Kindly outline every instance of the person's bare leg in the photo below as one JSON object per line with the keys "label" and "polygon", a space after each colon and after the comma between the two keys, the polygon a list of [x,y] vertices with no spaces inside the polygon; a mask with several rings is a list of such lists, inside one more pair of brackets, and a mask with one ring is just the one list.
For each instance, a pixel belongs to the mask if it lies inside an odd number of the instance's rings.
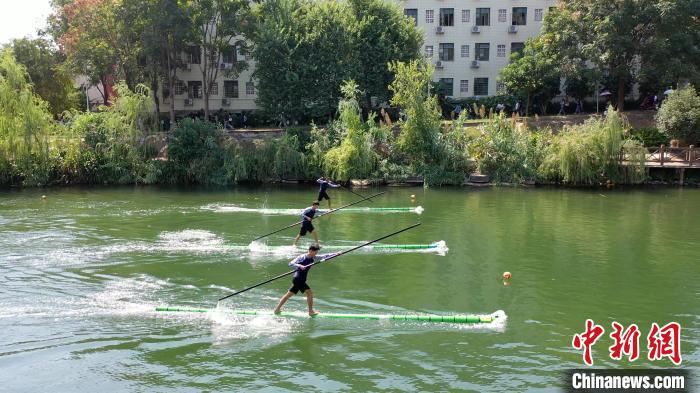
{"label": "person's bare leg", "polygon": [[328,206],[329,210],[332,210],[331,204],[331,200],[329,197],[328,202]]}
{"label": "person's bare leg", "polygon": [[295,238],[293,242],[293,246],[296,247],[297,243],[299,240],[301,236],[299,233]]}
{"label": "person's bare leg", "polygon": [[316,246],[320,246],[319,239],[318,241],[318,236],[315,230],[311,232],[312,235],[315,241],[316,245]]}
{"label": "person's bare leg", "polygon": [[312,316],[319,314],[319,312],[314,309],[313,306],[313,291],[309,288],[306,292],[308,309],[309,315]]}
{"label": "person's bare leg", "polygon": [[283,306],[287,301],[287,300],[293,296],[294,296],[294,293],[288,291],[279,301],[278,305],[275,308],[273,312],[276,314],[280,313]]}

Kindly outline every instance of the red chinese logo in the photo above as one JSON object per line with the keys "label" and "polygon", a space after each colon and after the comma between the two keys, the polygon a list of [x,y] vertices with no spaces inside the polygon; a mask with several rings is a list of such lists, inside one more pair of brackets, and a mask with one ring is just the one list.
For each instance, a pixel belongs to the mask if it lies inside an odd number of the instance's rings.
{"label": "red chinese logo", "polygon": [[675,322],[671,322],[660,328],[657,323],[652,323],[652,328],[647,338],[649,351],[648,356],[648,360],[659,360],[665,357],[667,357],[676,365],[680,364],[682,360],[680,349],[680,332],[681,328],[679,324]]}
{"label": "red chinese logo", "polygon": [[[681,364],[682,360],[680,348],[681,334],[681,325],[676,322],[671,322],[661,327],[656,323],[652,323],[651,329],[647,337],[648,345],[648,359],[652,361],[661,360],[666,357],[676,365]],[[626,355],[631,363],[640,357],[639,343],[640,331],[636,324],[631,324],[626,330],[622,324],[612,321],[613,332],[609,335],[613,342],[609,349],[610,359],[619,360]],[[593,366],[592,346],[598,341],[605,331],[603,327],[594,323],[591,319],[586,319],[586,330],[573,336],[572,345],[574,349],[583,350],[583,360],[589,366]]]}
{"label": "red chinese logo", "polygon": [[586,324],[586,329],[583,333],[574,335],[572,342],[573,347],[577,350],[584,349],[584,362],[591,367],[593,364],[591,348],[604,332],[603,326],[595,325],[591,319],[587,319]]}
{"label": "red chinese logo", "polygon": [[610,355],[611,359],[620,360],[623,354],[628,356],[630,361],[635,361],[639,356],[639,338],[640,334],[637,324],[630,325],[625,331],[623,326],[617,322],[613,322],[612,324],[614,331],[609,336],[614,340],[614,344],[609,347]]}

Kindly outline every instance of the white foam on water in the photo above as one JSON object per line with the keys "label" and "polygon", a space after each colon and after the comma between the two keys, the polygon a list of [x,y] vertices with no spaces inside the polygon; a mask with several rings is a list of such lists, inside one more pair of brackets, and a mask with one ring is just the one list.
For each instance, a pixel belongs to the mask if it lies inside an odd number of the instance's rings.
{"label": "white foam on water", "polygon": [[249,244],[248,247],[249,251],[253,254],[262,254],[286,256],[289,255],[296,255],[304,251],[304,250],[295,246],[290,245],[286,246],[269,246],[265,243],[254,241]]}
{"label": "white foam on water", "polygon": [[250,213],[258,213],[270,215],[299,215],[302,210],[298,208],[294,209],[284,209],[262,208],[248,208],[236,205],[217,203],[206,205],[200,208],[201,210],[217,212],[218,213],[233,213],[237,212]]}
{"label": "white foam on water", "polygon": [[213,289],[217,289],[229,292],[235,292],[235,290],[224,286],[216,285],[212,284],[208,286],[208,288]]}
{"label": "white foam on water", "polygon": [[[37,261],[41,261],[41,265],[47,265],[76,266],[88,264],[97,266],[101,264],[123,263],[123,260],[114,260],[108,258],[115,254],[143,253],[150,254],[168,254],[177,253],[201,255],[234,255],[240,258],[246,257],[254,260],[273,257],[278,259],[293,258],[307,251],[307,243],[296,247],[289,245],[271,245],[258,241],[245,245],[230,244],[224,239],[215,233],[204,230],[187,229],[182,231],[170,232],[161,232],[155,241],[130,241],[123,243],[112,243],[101,246],[77,247],[70,247],[43,251],[45,258],[32,258]],[[355,251],[355,253],[376,253],[387,254],[416,253],[435,254],[443,256],[450,250],[444,241],[434,242],[435,247],[416,249],[387,248],[375,247],[382,244],[369,245]],[[322,244],[323,252],[343,251],[362,244],[362,242],[343,242],[339,244]]]}
{"label": "white foam on water", "polygon": [[82,296],[42,296],[31,301],[31,304],[7,307],[0,307],[0,318],[27,317],[69,318],[106,315],[127,315],[152,313],[158,301],[154,296],[159,293],[168,285],[167,281],[143,275],[132,278],[122,278],[110,280],[102,284],[101,290]]}
{"label": "white foam on water", "polygon": [[432,244],[434,244],[438,245],[435,249],[435,251],[438,255],[443,256],[444,256],[448,253],[449,249],[447,246],[446,242],[443,240],[441,240]]}
{"label": "white foam on water", "polygon": [[[199,209],[219,213],[257,213],[267,215],[300,215],[303,209],[299,208],[269,208],[265,207],[259,208],[253,208],[245,207],[233,204],[214,203],[203,206]],[[392,210],[392,208],[387,208],[383,210],[375,210],[370,207],[353,207],[346,210],[338,210],[338,212],[351,212],[355,213],[360,212],[384,214],[412,212],[420,215],[424,212],[424,208],[420,205],[415,208],[408,211],[407,208],[394,208],[397,210]],[[325,209],[318,209],[318,214],[326,214],[331,210]]]}

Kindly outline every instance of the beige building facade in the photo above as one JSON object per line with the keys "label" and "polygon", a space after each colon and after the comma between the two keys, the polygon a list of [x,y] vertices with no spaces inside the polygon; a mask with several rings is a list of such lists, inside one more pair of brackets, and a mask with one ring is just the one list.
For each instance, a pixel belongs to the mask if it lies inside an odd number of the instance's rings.
{"label": "beige building facade", "polygon": [[502,87],[497,81],[500,70],[508,64],[511,54],[522,49],[526,40],[539,35],[544,17],[551,7],[555,7],[556,0],[497,0],[493,1],[475,0],[401,0],[400,3],[406,15],[414,18],[418,27],[424,31],[425,41],[422,54],[435,66],[434,80],[443,82],[448,88],[448,95],[456,98],[490,96],[503,93]]}
{"label": "beige building facade", "polygon": [[[499,71],[508,64],[511,54],[522,49],[527,39],[537,36],[540,32],[544,16],[557,0],[396,0],[403,9],[405,15],[412,17],[424,34],[423,54],[435,67],[434,80],[443,82],[447,88],[448,95],[455,98],[477,97],[497,95],[503,92],[502,86],[497,82]],[[235,78],[227,77],[227,72],[241,55],[232,53],[223,56],[215,66],[220,68],[210,100],[210,111],[241,112],[255,110],[257,93],[253,75],[255,65],[253,59],[245,59],[249,67]],[[204,108],[202,89],[202,60],[194,47],[191,53],[183,54],[184,65],[178,72],[178,84],[173,95],[162,95],[161,111],[168,112],[170,100],[175,100],[175,110],[181,113],[196,112]]]}

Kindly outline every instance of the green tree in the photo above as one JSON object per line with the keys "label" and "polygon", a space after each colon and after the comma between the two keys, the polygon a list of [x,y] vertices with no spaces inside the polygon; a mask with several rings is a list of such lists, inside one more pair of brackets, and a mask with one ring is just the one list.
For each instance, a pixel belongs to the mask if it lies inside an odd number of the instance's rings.
{"label": "green tree", "polygon": [[353,81],[346,81],[341,88],[343,95],[338,107],[340,116],[339,121],[344,133],[342,141],[340,145],[328,151],[325,155],[325,168],[335,179],[349,180],[353,178],[365,178],[371,173],[376,165],[377,157],[373,149],[372,136],[369,131],[369,126],[362,122],[360,107],[358,100],[360,92],[357,84]]}
{"label": "green tree", "polygon": [[664,102],[657,114],[656,118],[658,129],[673,139],[678,139],[689,144],[700,145],[700,97],[692,86],[673,91]]}
{"label": "green tree", "polygon": [[624,110],[624,100],[630,85],[645,76],[654,76],[660,80],[694,78],[698,76],[698,32],[700,25],[698,2],[694,0],[677,0],[643,1],[631,0],[609,1],[572,0],[561,3],[550,11],[544,21],[542,38],[551,53],[567,73],[566,67],[591,68],[602,74],[607,74],[612,83],[610,89],[616,93],[618,110]]}
{"label": "green tree", "polygon": [[353,76],[357,82],[361,93],[365,98],[360,103],[368,109],[370,106],[370,99],[373,95],[378,98],[379,102],[388,101],[389,97],[388,87],[393,79],[393,75],[387,67],[388,62],[397,61],[407,62],[419,58],[423,40],[423,33],[415,27],[414,19],[405,16],[400,6],[394,2],[382,0],[348,0],[354,16],[353,24],[356,24],[355,55],[360,64],[360,71]]}
{"label": "green tree", "polygon": [[532,100],[534,94],[540,91],[553,79],[558,83],[559,77],[559,71],[556,65],[554,57],[549,52],[544,42],[541,38],[535,38],[527,41],[525,46],[521,53],[511,55],[511,62],[501,70],[499,80],[503,83],[507,90],[513,94],[523,95],[526,100],[525,111],[528,116]]}
{"label": "green tree", "polygon": [[393,75],[386,67],[387,63],[394,60],[417,59],[422,35],[409,19],[405,18],[397,6],[380,0],[353,0],[345,3],[329,0],[271,0],[260,3],[255,9],[256,22],[250,36],[255,45],[252,54],[256,62],[255,76],[258,82],[258,104],[274,118],[282,116],[292,120],[315,118],[330,118],[335,114],[341,95],[339,88],[345,80],[356,80],[359,86],[362,106],[368,106],[370,97],[387,98],[387,87]]}
{"label": "green tree", "polygon": [[132,8],[126,7],[122,1],[104,0],[58,0],[53,2],[56,14],[49,20],[52,26],[50,30],[76,74],[86,75],[94,86],[101,87],[104,105],[109,105],[111,87],[114,79],[123,79],[132,90],[140,80],[140,68],[138,64],[138,58],[140,54],[140,32],[134,28],[132,22],[136,17]]}
{"label": "green tree", "polygon": [[[169,95],[169,115],[171,124],[175,124],[175,102],[173,98],[177,81],[177,72],[183,64],[182,54],[192,39],[189,10],[183,2],[168,0],[132,0],[140,1],[142,6],[138,23],[142,28],[143,57],[149,63],[148,70],[150,85],[156,88],[162,77],[164,85],[164,95]],[[154,97],[158,94],[153,89]]]}
{"label": "green tree", "polygon": [[68,110],[77,109],[80,105],[78,96],[71,73],[67,69],[64,56],[45,39],[41,38],[33,39],[24,38],[15,40],[10,43],[16,61],[24,66],[32,83],[34,92],[47,102],[53,115],[57,116]]}
{"label": "green tree", "polygon": [[236,53],[245,51],[246,47],[242,33],[247,26],[251,17],[248,0],[192,0],[188,2],[190,10],[189,15],[191,19],[190,24],[193,29],[192,35],[193,39],[192,44],[201,47],[202,62],[199,66],[202,75],[205,119],[209,119],[210,109],[210,98],[215,81],[220,73],[225,73],[228,78],[235,79],[247,67],[247,63],[241,59],[231,63],[231,69],[221,71],[222,58],[224,54],[229,54],[233,57]]}
{"label": "green tree", "polygon": [[389,65],[389,69],[395,74],[394,79],[389,88],[393,93],[391,104],[400,107],[405,118],[400,124],[401,132],[398,138],[398,146],[408,157],[411,161],[422,162],[430,161],[435,154],[441,125],[441,112],[437,97],[430,93],[431,79],[433,71],[432,66],[421,61],[415,60],[407,63],[394,62]]}
{"label": "green tree", "polygon": [[353,75],[359,64],[353,55],[353,33],[347,19],[351,18],[347,3],[333,1],[273,0],[261,3],[256,10],[257,22],[253,39],[255,46],[252,53],[256,63],[255,76],[258,82],[258,103],[273,117],[283,116],[291,120],[330,117],[334,114],[340,96],[339,85]]}
{"label": "green tree", "polygon": [[46,184],[50,177],[50,161],[48,136],[52,130],[53,124],[47,102],[35,94],[29,81],[29,77],[24,66],[16,62],[11,49],[5,49],[0,52],[0,183],[13,183],[14,179],[26,185],[37,185]]}

